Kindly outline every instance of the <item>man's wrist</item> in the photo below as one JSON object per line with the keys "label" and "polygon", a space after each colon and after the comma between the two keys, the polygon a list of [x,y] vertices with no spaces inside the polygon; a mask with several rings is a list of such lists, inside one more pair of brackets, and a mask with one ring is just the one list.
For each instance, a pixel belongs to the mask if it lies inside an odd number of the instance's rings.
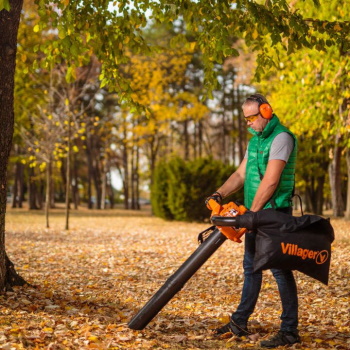
{"label": "man's wrist", "polygon": [[219,191],[215,191],[213,195],[218,195],[220,197],[221,201],[223,200],[223,196]]}

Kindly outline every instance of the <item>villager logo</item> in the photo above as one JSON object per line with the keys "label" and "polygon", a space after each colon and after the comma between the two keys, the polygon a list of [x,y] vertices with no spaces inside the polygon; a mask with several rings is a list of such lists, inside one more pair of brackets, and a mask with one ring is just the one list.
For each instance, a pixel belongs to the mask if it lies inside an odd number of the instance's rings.
{"label": "villager logo", "polygon": [[329,253],[327,250],[317,251],[301,248],[296,244],[287,243],[281,242],[282,253],[285,254],[291,255],[298,256],[304,260],[307,258],[315,260],[316,264],[321,264],[325,263],[328,259],[329,257]]}
{"label": "villager logo", "polygon": [[316,257],[316,263],[318,264],[322,264],[326,262],[328,260],[329,254],[327,250],[322,250]]}

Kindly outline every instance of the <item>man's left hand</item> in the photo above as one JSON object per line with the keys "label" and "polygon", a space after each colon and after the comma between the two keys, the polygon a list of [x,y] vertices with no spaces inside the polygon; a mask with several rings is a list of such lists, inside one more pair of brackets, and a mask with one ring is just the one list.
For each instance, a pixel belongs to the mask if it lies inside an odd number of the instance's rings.
{"label": "man's left hand", "polygon": [[210,207],[209,202],[210,200],[214,200],[215,201],[219,204],[221,204],[222,200],[223,199],[221,194],[220,193],[216,191],[217,192],[215,192],[205,200],[205,203],[207,207],[210,210],[214,210]]}

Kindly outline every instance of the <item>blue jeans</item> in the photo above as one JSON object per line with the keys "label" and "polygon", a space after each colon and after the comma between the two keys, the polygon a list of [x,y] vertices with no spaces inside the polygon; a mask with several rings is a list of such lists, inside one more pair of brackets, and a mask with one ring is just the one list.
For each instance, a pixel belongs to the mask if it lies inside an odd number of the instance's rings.
{"label": "blue jeans", "polygon": [[[242,327],[246,327],[249,318],[253,312],[260,292],[262,281],[262,271],[253,273],[253,263],[255,251],[255,232],[245,233],[245,250],[243,262],[244,274],[244,281],[240,303],[236,310],[231,317],[234,322]],[[281,331],[287,331],[289,332],[297,330],[298,324],[298,304],[297,289],[294,277],[292,271],[288,270],[275,269],[271,269],[272,274],[276,280],[282,304],[281,325]]]}

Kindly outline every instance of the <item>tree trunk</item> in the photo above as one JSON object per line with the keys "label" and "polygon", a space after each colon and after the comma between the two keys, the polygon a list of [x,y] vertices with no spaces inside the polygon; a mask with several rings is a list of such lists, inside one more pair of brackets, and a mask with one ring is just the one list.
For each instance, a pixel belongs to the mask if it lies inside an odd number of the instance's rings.
{"label": "tree trunk", "polygon": [[39,190],[37,192],[37,201],[39,209],[42,209],[44,205],[45,197],[45,180],[43,179],[41,179],[39,185]]}
{"label": "tree trunk", "polygon": [[347,169],[347,192],[346,209],[345,218],[348,220],[350,220],[350,148],[348,148],[346,153]]}
{"label": "tree trunk", "polygon": [[131,196],[131,209],[136,209],[135,197],[135,175],[134,177],[135,169],[135,146],[132,146],[131,155],[131,174],[130,178]]}
{"label": "tree trunk", "polygon": [[46,187],[45,206],[45,211],[46,227],[49,228],[49,212],[51,201],[51,171],[52,167],[51,162],[50,160],[46,165]]}
{"label": "tree trunk", "polygon": [[99,146],[98,146],[96,141],[93,136],[89,136],[89,141],[85,144],[87,145],[86,149],[88,157],[89,167],[89,172],[94,185],[95,191],[95,201],[96,207],[97,209],[101,209],[101,170],[99,164]]}
{"label": "tree trunk", "polygon": [[306,180],[308,184],[306,188],[306,205],[305,210],[308,212],[313,212],[314,214],[321,215],[323,214],[323,202],[324,204],[323,192],[325,180],[325,175],[320,176],[309,176]]}
{"label": "tree trunk", "polygon": [[106,207],[105,205],[106,203],[107,183],[107,171],[108,173],[107,166],[107,160],[105,159],[103,163],[102,177],[101,192],[101,208],[103,211]]}
{"label": "tree trunk", "polygon": [[38,209],[37,200],[37,187],[35,179],[35,169],[32,167],[28,167],[28,206],[30,210],[36,210]]}
{"label": "tree trunk", "polygon": [[0,292],[12,285],[22,285],[26,282],[18,276],[13,267],[13,265],[8,258],[5,251],[5,221],[7,198],[7,168],[9,156],[11,149],[14,125],[14,79],[16,59],[17,41],[17,36],[23,0],[10,0],[11,11],[0,10],[0,60],[1,64],[0,75],[0,136],[0,228]]}
{"label": "tree trunk", "polygon": [[107,182],[108,196],[110,204],[110,209],[113,209],[114,207],[115,202],[114,201],[114,193],[111,178],[111,170],[109,167],[109,170],[107,174]]}
{"label": "tree trunk", "polygon": [[[122,167],[124,171],[124,176],[122,176],[123,185],[124,201],[124,207],[125,209],[129,209],[129,180],[128,161],[128,148],[126,143],[123,143],[123,163]],[[127,134],[126,125],[124,128],[124,138],[126,141],[127,137]]]}
{"label": "tree trunk", "polygon": [[150,153],[149,157],[150,175],[150,187],[152,187],[154,174],[154,170],[156,165],[156,162],[158,154],[160,143],[160,139],[155,137],[156,136],[152,136],[149,143]]}
{"label": "tree trunk", "polygon": [[200,121],[198,121],[198,157],[201,158],[203,153],[203,123],[200,119]]}
{"label": "tree trunk", "polygon": [[70,192],[71,174],[70,170],[71,166],[70,162],[71,154],[71,122],[70,115],[69,113],[68,124],[68,135],[67,156],[66,177],[66,183],[65,204],[65,230],[69,230],[69,226],[70,196]]}
{"label": "tree trunk", "polygon": [[138,210],[140,209],[139,198],[139,146],[137,145],[132,148],[134,149],[132,157],[132,170],[131,179],[132,199],[132,209]]}
{"label": "tree trunk", "polygon": [[101,173],[96,160],[95,162],[96,163],[95,165],[92,169],[92,176],[94,183],[96,198],[96,202],[95,200],[96,205],[96,209],[101,209]]}
{"label": "tree trunk", "polygon": [[341,157],[342,147],[339,145],[340,141],[340,137],[338,134],[336,137],[335,144],[333,150],[333,157],[330,164],[329,169],[329,173],[331,192],[332,199],[333,215],[336,217],[340,217],[344,216],[344,203],[342,198],[341,175]]}
{"label": "tree trunk", "polygon": [[78,179],[78,172],[77,161],[74,153],[73,151],[72,158],[73,162],[72,167],[72,200],[74,205],[74,209],[78,209],[79,204],[80,200],[79,198]]}
{"label": "tree trunk", "polygon": [[92,195],[92,178],[93,178],[92,174],[93,170],[91,169],[93,168],[92,161],[91,151],[89,143],[87,138],[86,144],[85,142],[86,150],[87,161],[88,171],[88,195],[87,193],[88,199],[88,209],[92,209],[93,208]]}
{"label": "tree trunk", "polygon": [[189,160],[189,143],[190,145],[189,137],[189,133],[188,129],[189,125],[189,121],[187,118],[183,123],[183,140],[184,154],[184,158],[185,160]]}
{"label": "tree trunk", "polygon": [[56,195],[55,188],[55,184],[53,180],[53,165],[54,165],[52,160],[50,160],[50,208],[52,209],[56,208],[55,201],[55,193]]}
{"label": "tree trunk", "polygon": [[15,167],[14,181],[13,185],[12,196],[13,194],[12,203],[12,208],[17,208],[17,202],[19,194],[18,182],[19,172],[19,162],[16,162]]}
{"label": "tree trunk", "polygon": [[18,187],[18,198],[17,205],[18,203],[18,208],[22,208],[23,207],[24,195],[25,191],[24,184],[25,183],[24,178],[24,164],[20,163],[18,164],[19,168]]}
{"label": "tree trunk", "polygon": [[90,165],[88,168],[88,209],[93,209],[92,194],[92,175]]}

